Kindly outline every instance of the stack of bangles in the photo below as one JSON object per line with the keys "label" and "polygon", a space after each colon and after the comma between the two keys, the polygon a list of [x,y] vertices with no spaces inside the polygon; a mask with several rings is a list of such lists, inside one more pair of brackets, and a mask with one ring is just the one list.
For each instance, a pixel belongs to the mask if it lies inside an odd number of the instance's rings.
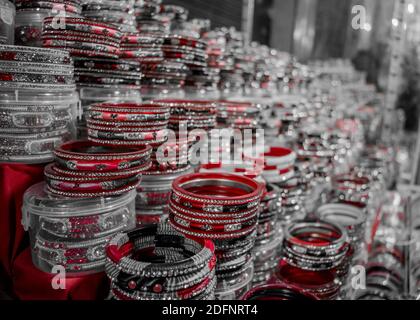
{"label": "stack of bangles", "polygon": [[332,193],[333,200],[344,203],[350,204],[356,206],[360,208],[365,208],[369,201],[370,197],[371,181],[366,177],[360,176],[356,173],[350,173],[346,174],[338,175],[332,178],[332,185],[333,195]]}
{"label": "stack of bangles", "polygon": [[177,131],[181,129],[185,129],[189,131],[196,129],[210,130],[216,126],[216,115],[217,105],[214,101],[184,100],[157,100],[154,102],[171,108],[171,114],[169,124],[169,128]]}
{"label": "stack of bangles", "polygon": [[99,144],[113,146],[143,146],[148,145],[156,148],[165,143],[168,137],[167,127],[170,115],[170,108],[154,103],[101,103],[99,104],[94,104],[89,107],[89,113],[87,123],[89,140]]}
{"label": "stack of bangles", "polygon": [[134,17],[132,13],[132,6],[129,1],[99,0],[91,0],[83,2],[83,16],[96,21],[110,23],[118,25],[120,30],[133,29],[135,24]]}
{"label": "stack of bangles", "polygon": [[89,141],[75,141],[60,146],[55,151],[56,162],[45,167],[45,175],[49,191],[56,195],[81,198],[90,197],[111,196],[125,193],[136,188],[140,182],[142,172],[150,168],[151,148],[147,146],[142,148],[123,148],[107,147],[96,144]]}
{"label": "stack of bangles", "polygon": [[70,56],[66,51],[40,48],[4,45],[0,45],[0,161],[30,163],[46,163],[52,161],[53,157],[52,152],[55,147],[72,139],[76,117],[76,108],[78,100],[73,77],[74,69]]}
{"label": "stack of bangles", "polygon": [[270,282],[276,282],[278,281],[300,287],[307,292],[314,294],[319,298],[332,300],[338,298],[342,284],[338,271],[346,261],[345,258],[348,253],[349,247],[346,231],[340,226],[332,224],[328,222],[311,222],[297,221],[285,228],[282,251],[282,256],[274,276]]}
{"label": "stack of bangles", "polygon": [[216,298],[224,298],[225,292],[237,287],[238,292],[251,285],[253,270],[251,252],[255,241],[258,216],[263,189],[262,184],[249,178],[234,174],[220,173],[197,173],[179,177],[173,182],[171,198],[169,202],[169,222],[177,230],[188,236],[203,239],[210,239],[215,241],[217,261],[216,274],[218,281],[218,286],[216,292]]}
{"label": "stack of bangles", "polygon": [[216,258],[212,241],[203,239],[191,239],[174,230],[168,224],[152,224],[127,233],[120,233],[111,239],[106,249],[107,257],[106,272],[111,282],[111,296],[118,300],[214,300],[214,292],[216,285],[215,269],[216,263]]}
{"label": "stack of bangles", "polygon": [[141,80],[140,63],[136,61],[129,61],[113,58],[95,58],[75,56],[74,58],[75,70],[75,81],[79,87],[111,88],[139,89]]}
{"label": "stack of bangles", "polygon": [[59,12],[62,17],[66,16],[69,17],[79,17],[82,11],[81,2],[80,0],[39,0],[35,1],[27,0],[15,0],[14,2],[16,7],[15,30],[15,44],[18,45],[27,46],[42,47],[42,38],[41,40],[43,25],[43,20],[47,17],[55,16]]}
{"label": "stack of bangles", "polygon": [[261,114],[261,105],[248,102],[230,101],[224,100],[219,102],[220,106],[218,109],[217,118],[218,126],[223,127],[231,127],[239,129],[254,129],[258,128],[258,121]]}
{"label": "stack of bangles", "polygon": [[253,281],[254,285],[264,283],[270,279],[276,267],[279,256],[279,250],[282,238],[281,227],[278,223],[277,220],[281,210],[282,210],[281,206],[280,189],[274,185],[266,184],[265,187],[264,194],[261,201],[261,210],[258,218],[257,235],[254,247],[252,251],[254,259],[254,276]]}
{"label": "stack of bangles", "polygon": [[64,28],[57,29],[54,17],[49,17],[44,19],[42,38],[44,47],[60,49],[66,49],[73,56],[84,57],[107,58],[111,58],[118,59],[120,52],[120,44],[122,35],[118,28],[110,24],[104,23],[82,18],[62,17]]}

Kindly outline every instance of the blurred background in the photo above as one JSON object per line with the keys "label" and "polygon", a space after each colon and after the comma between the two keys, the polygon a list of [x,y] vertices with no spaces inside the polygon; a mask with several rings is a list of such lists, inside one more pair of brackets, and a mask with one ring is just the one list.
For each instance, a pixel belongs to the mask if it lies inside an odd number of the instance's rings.
{"label": "blurred background", "polygon": [[[367,82],[376,86],[380,92],[386,91],[389,82],[390,62],[392,53],[393,29],[399,26],[397,16],[402,13],[399,8],[404,7],[403,20],[403,50],[401,78],[398,82],[398,92],[397,107],[404,110],[406,114],[406,130],[417,131],[420,99],[420,81],[419,56],[417,46],[420,40],[420,0],[228,0],[171,0],[167,3],[182,5],[190,10],[190,16],[212,20],[212,27],[232,26],[247,33],[250,41],[255,41],[273,48],[293,54],[300,62],[307,63],[314,60],[346,59],[351,61],[357,70],[365,71]],[[364,24],[361,29],[353,28],[352,23],[358,11],[353,11],[356,6],[363,6],[365,15],[362,20]]]}

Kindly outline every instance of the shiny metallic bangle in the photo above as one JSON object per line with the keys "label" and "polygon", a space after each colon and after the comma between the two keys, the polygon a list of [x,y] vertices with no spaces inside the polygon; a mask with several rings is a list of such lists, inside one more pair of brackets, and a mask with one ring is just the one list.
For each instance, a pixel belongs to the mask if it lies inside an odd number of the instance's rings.
{"label": "shiny metallic bangle", "polygon": [[[88,171],[78,171],[63,169],[61,166],[53,165],[52,169],[56,174],[61,175],[67,177],[77,177],[98,178],[105,177],[109,178],[113,177],[130,176],[137,175],[141,173],[150,169],[151,164],[150,162],[146,162],[139,166],[126,169],[121,169],[117,171],[112,172]],[[60,164],[59,162],[56,163]]]}
{"label": "shiny metallic bangle", "polygon": [[126,230],[129,219],[130,213],[126,207],[118,210],[112,211],[105,214],[101,214],[89,216],[66,218],[40,217],[39,221],[42,227],[40,232],[49,234],[49,235],[65,239],[84,239],[88,237],[92,239],[105,237]]}
{"label": "shiny metallic bangle", "polygon": [[315,214],[320,220],[329,222],[341,225],[346,229],[348,234],[352,241],[359,240],[357,236],[364,232],[364,225],[366,221],[367,216],[363,211],[356,207],[344,204],[327,204],[318,208]]}
{"label": "shiny metallic bangle", "polygon": [[82,272],[102,268],[105,263],[106,258],[105,251],[105,247],[110,238],[102,238],[81,242],[70,242],[45,239],[38,235],[34,244],[33,250],[39,260],[39,267],[44,271],[51,272],[53,266],[58,265],[62,265],[67,271],[74,272]]}
{"label": "shiny metallic bangle", "polygon": [[167,141],[167,137],[159,138],[160,139],[148,140],[117,140],[101,139],[93,137],[89,137],[89,141],[91,141],[97,144],[109,146],[127,146],[134,147],[153,146],[160,145],[166,142]]}
{"label": "shiny metallic bangle", "polygon": [[136,180],[128,184],[128,186],[121,187],[114,190],[105,191],[89,192],[83,192],[79,191],[75,192],[67,192],[58,190],[54,188],[49,185],[47,186],[47,190],[51,193],[55,195],[72,198],[78,198],[101,197],[116,196],[130,191],[136,189],[139,183],[139,182],[138,178]]}
{"label": "shiny metallic bangle", "polygon": [[[214,246],[212,242],[208,240],[194,240],[186,238],[168,226],[163,224],[142,227],[127,234],[119,234],[111,239],[106,250],[108,256],[106,269],[108,277],[113,281],[117,280],[118,276],[123,272],[130,275],[146,277],[174,277],[189,274],[200,270],[210,263],[210,270],[215,261],[214,252]],[[129,257],[130,253],[136,249],[136,242],[147,236],[157,239],[155,243],[156,247],[161,247],[161,245],[169,250],[186,246],[195,254],[186,260],[158,263],[152,263],[135,260]]]}
{"label": "shiny metallic bangle", "polygon": [[84,42],[100,44],[102,45],[119,46],[119,39],[114,39],[110,37],[100,35],[88,34],[84,32],[64,32],[60,30],[55,31],[47,31],[43,32],[42,37],[43,40],[61,40],[75,42]]}
{"label": "shiny metallic bangle", "polygon": [[141,294],[132,294],[128,293],[116,288],[115,284],[111,283],[111,288],[112,292],[118,299],[125,300],[184,300],[188,299],[197,300],[206,300],[210,299],[214,296],[214,292],[216,285],[216,277],[213,276],[201,284],[198,288],[191,291],[183,290],[175,295],[163,295]]}
{"label": "shiny metallic bangle", "polygon": [[113,177],[96,177],[88,176],[82,177],[66,176],[57,174],[53,168],[53,164],[50,164],[45,168],[44,173],[47,184],[53,189],[65,192],[74,192],[78,193],[85,192],[90,192],[94,193],[98,192],[115,190],[132,184],[140,181],[141,177],[140,175],[136,175]]}
{"label": "shiny metallic bangle", "polygon": [[201,211],[194,211],[180,206],[176,204],[170,200],[169,203],[169,209],[178,215],[187,216],[191,219],[194,219],[198,221],[208,221],[206,220],[213,221],[240,221],[244,219],[248,219],[249,217],[253,217],[257,215],[259,210],[258,208],[254,208],[254,209],[242,212],[230,213],[232,214],[216,213],[212,214],[204,213]]}
{"label": "shiny metallic bangle", "polygon": [[42,44],[46,47],[61,48],[66,48],[90,52],[90,51],[97,52],[97,55],[100,56],[102,52],[108,54],[116,55],[114,57],[118,57],[119,53],[119,49],[117,46],[109,44],[100,44],[93,42],[80,42],[78,38],[76,41],[57,39],[44,39]]}
{"label": "shiny metallic bangle", "polygon": [[169,218],[179,225],[190,229],[193,231],[200,231],[202,230],[208,232],[227,232],[241,230],[245,229],[256,224],[257,220],[256,216],[251,217],[243,221],[236,221],[232,222],[222,221],[215,221],[215,223],[210,223],[211,220],[199,221],[201,222],[192,221],[187,217],[182,217],[176,213],[175,214],[172,210],[169,215]]}
{"label": "shiny metallic bangle", "polygon": [[68,104],[65,108],[48,110],[48,106],[43,113],[41,110],[37,111],[31,111],[30,107],[28,108],[15,106],[11,105],[10,107],[3,107],[0,103],[0,132],[32,133],[46,131],[53,131],[68,128],[72,123],[74,121],[71,108]]}
{"label": "shiny metallic bangle", "polygon": [[197,230],[197,231],[188,228],[177,223],[177,222],[170,218],[170,225],[176,230],[188,236],[206,239],[215,239],[219,240],[232,239],[248,235],[253,233],[256,229],[254,225],[237,231],[215,232],[209,232]]}
{"label": "shiny metallic bangle", "polygon": [[0,81],[0,88],[3,88],[17,90],[38,90],[56,92],[73,92],[76,90],[76,86],[73,84],[57,84],[53,82],[49,84],[33,82],[34,83],[28,82],[3,81]]}
{"label": "shiny metallic bangle", "polygon": [[74,57],[74,68],[82,70],[94,70],[98,71],[100,70],[104,72],[106,71],[113,72],[117,71],[134,72],[140,72],[140,65],[138,62],[134,61],[110,59],[98,59],[92,58]]}
{"label": "shiny metallic bangle", "polygon": [[55,1],[40,1],[38,0],[33,2],[31,1],[15,1],[16,8],[18,12],[25,12],[31,10],[37,10],[39,9],[44,10],[48,10],[52,11],[53,10],[64,11],[70,13],[81,14],[82,10],[81,6],[77,2],[66,1],[62,3]]}
{"label": "shiny metallic bangle", "polygon": [[157,125],[162,125],[167,124],[170,116],[170,113],[150,114],[133,113],[121,112],[113,112],[97,111],[92,107],[89,112],[89,117],[92,123],[96,125],[108,125],[117,124],[122,122],[126,125],[131,122],[140,124],[144,122],[146,123],[145,126],[150,125],[154,123]]}
{"label": "shiny metallic bangle", "polygon": [[41,83],[45,84],[49,83],[56,84],[64,84],[66,85],[73,84],[74,80],[72,75],[68,76],[59,75],[43,74],[21,73],[10,73],[0,72],[0,87],[5,82],[31,83]]}
{"label": "shiny metallic bangle", "polygon": [[94,104],[89,107],[89,111],[120,113],[128,113],[150,115],[157,115],[166,114],[170,111],[170,107],[165,106],[161,106],[160,104],[152,102],[145,103],[106,103]]}
{"label": "shiny metallic bangle", "polygon": [[320,257],[325,256],[334,256],[346,245],[347,235],[344,229],[340,226],[325,222],[296,222],[284,229],[284,241],[286,245],[301,254],[312,255]]}
{"label": "shiny metallic bangle", "polygon": [[116,52],[97,51],[94,47],[90,50],[79,49],[70,47],[69,47],[65,45],[63,46],[54,46],[53,48],[59,49],[67,51],[73,56],[85,57],[102,58],[117,59],[119,54],[118,50],[114,48],[111,49]]}
{"label": "shiny metallic bangle", "polygon": [[5,160],[10,159],[17,159],[22,158],[22,160],[29,156],[44,156],[50,159],[51,158],[53,149],[58,145],[63,143],[71,138],[71,134],[67,129],[54,131],[27,135],[0,134],[0,152],[1,158]]}
{"label": "shiny metallic bangle", "polygon": [[18,46],[0,45],[0,61],[14,61],[35,63],[39,62],[40,63],[67,65],[71,64],[71,59],[69,53],[65,51],[45,48]]}
{"label": "shiny metallic bangle", "polygon": [[126,149],[110,148],[94,144],[88,141],[74,141],[61,146],[54,151],[55,156],[59,160],[61,164],[66,163],[64,167],[71,170],[92,171],[113,171],[137,167],[141,166],[149,161],[152,150],[149,146],[137,149],[124,148]]}
{"label": "shiny metallic bangle", "polygon": [[150,141],[166,141],[168,136],[167,137],[168,131],[163,129],[159,129],[159,131],[144,131],[140,128],[135,131],[125,132],[123,128],[114,128],[114,130],[110,130],[107,128],[103,128],[97,129],[98,127],[88,125],[88,135],[90,138],[110,140],[129,141],[139,141],[143,143]]}
{"label": "shiny metallic bangle", "polygon": [[[86,19],[81,18],[77,18],[65,17],[63,21],[66,27],[66,31],[68,30],[84,32],[89,33],[106,36],[114,38],[121,39],[122,33],[116,28],[110,24],[102,23]],[[56,30],[54,22],[54,17],[48,17],[44,19],[44,30],[48,31],[49,30]]]}
{"label": "shiny metallic bangle", "polygon": [[12,74],[19,73],[34,74],[55,75],[68,76],[72,76],[74,71],[74,67],[69,64],[58,64],[36,63],[29,62],[11,61],[0,61],[0,66],[3,73],[8,73]]}

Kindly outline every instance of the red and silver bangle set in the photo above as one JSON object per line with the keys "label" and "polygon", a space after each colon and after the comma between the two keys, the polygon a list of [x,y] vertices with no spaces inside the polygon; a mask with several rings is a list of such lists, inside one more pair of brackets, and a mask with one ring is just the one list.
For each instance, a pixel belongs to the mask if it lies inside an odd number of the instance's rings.
{"label": "red and silver bangle set", "polygon": [[0,45],[0,89],[1,93],[0,104],[0,161],[32,163],[44,163],[53,160],[52,152],[55,147],[71,139],[74,131],[78,100],[73,79],[74,68],[68,53],[63,51],[41,48]]}
{"label": "red and silver bangle set", "polygon": [[337,274],[337,270],[343,263],[349,248],[346,231],[340,226],[326,222],[309,222],[299,221],[291,224],[285,229],[282,251],[282,258],[279,262],[277,269],[273,278],[269,281],[274,283],[278,281],[298,287],[303,291],[311,294],[321,299],[334,299],[339,298],[341,283]]}
{"label": "red and silver bangle set", "polygon": [[223,293],[227,287],[234,287],[250,281],[249,277],[244,277],[252,267],[252,262],[250,252],[255,240],[258,214],[263,188],[261,184],[249,178],[234,174],[218,173],[198,173],[179,177],[173,183],[173,188],[169,208],[169,222],[177,230],[188,236],[196,238],[215,240],[217,261],[216,274],[218,281],[218,286],[216,290],[216,299],[219,292]]}
{"label": "red and silver bangle set", "polygon": [[141,173],[150,167],[151,148],[147,146],[142,148],[114,148],[103,146],[87,141],[76,141],[63,145],[55,150],[56,163],[46,167],[45,171],[45,175],[49,191],[54,194],[67,197],[75,197],[79,198],[90,197],[110,196],[122,194],[134,189],[138,186],[141,177]]}
{"label": "red and silver bangle set", "polygon": [[202,239],[191,239],[174,230],[168,224],[152,224],[137,229],[133,231],[116,235],[109,243],[106,250],[107,254],[106,272],[111,281],[111,295],[118,300],[209,300],[214,299],[214,292],[216,285],[215,269],[216,265],[216,257],[214,251],[214,245],[210,240]]}
{"label": "red and silver bangle set", "polygon": [[148,145],[154,147],[158,147],[166,141],[168,136],[167,127],[169,119],[170,109],[164,106],[161,106],[155,103],[101,103],[99,104],[94,104],[89,107],[89,113],[87,123],[89,139],[96,143],[111,146],[131,146],[131,147]]}
{"label": "red and silver bangle set", "polygon": [[59,29],[55,28],[54,17],[49,17],[44,19],[43,34],[42,33],[43,46],[58,49],[66,49],[72,56],[76,56],[98,58],[111,58],[118,59],[120,52],[120,44],[122,35],[118,28],[112,25],[82,18],[77,18],[67,17],[63,18],[64,29]]}

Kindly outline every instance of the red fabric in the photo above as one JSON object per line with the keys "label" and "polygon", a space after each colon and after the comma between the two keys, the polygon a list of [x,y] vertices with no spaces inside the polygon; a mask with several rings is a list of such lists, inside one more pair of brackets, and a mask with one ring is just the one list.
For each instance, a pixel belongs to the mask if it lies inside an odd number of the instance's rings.
{"label": "red fabric", "polygon": [[21,213],[22,200],[24,192],[32,185],[43,180],[43,173],[44,165],[1,164],[0,165],[0,258],[1,282],[5,283],[9,287],[12,274],[12,264],[17,255],[27,247],[27,241],[25,241],[25,233],[21,225],[22,214]]}
{"label": "red fabric", "polygon": [[107,276],[103,273],[98,273],[80,277],[65,278],[65,289],[53,289],[52,285],[52,281],[55,275],[45,273],[39,270],[33,265],[29,248],[16,258],[13,268],[13,282],[14,292],[17,297],[22,300],[88,300],[105,299],[109,291]]}
{"label": "red fabric", "polygon": [[66,290],[54,290],[50,282],[54,276],[38,270],[32,263],[29,246],[28,238],[21,224],[22,214],[21,209],[24,192],[31,186],[43,180],[44,165],[0,164],[0,289],[19,299],[32,300],[47,299],[56,300],[73,299],[78,300],[101,299],[106,297],[108,290],[108,281],[103,273],[86,276],[82,278],[76,278],[66,279]]}

